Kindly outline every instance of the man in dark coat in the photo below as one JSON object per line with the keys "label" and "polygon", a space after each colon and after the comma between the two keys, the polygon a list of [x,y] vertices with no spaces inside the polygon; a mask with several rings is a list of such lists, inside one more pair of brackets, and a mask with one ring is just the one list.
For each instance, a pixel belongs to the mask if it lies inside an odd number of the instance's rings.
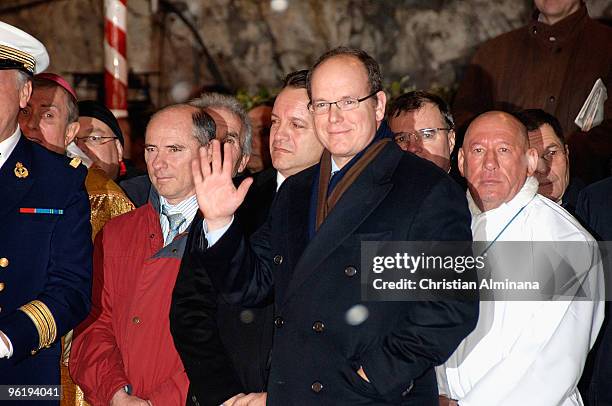
{"label": "man in dark coat", "polygon": [[[202,347],[197,338],[206,327],[210,321],[216,319],[221,339],[231,359],[236,378],[242,386],[240,391],[252,392],[265,391],[273,329],[273,313],[272,298],[256,307],[247,308],[237,305],[227,304],[221,297],[216,305],[214,298],[206,297],[210,282],[205,271],[193,257],[186,256],[181,267],[181,271],[175,287],[172,317],[175,328],[175,341],[179,348],[185,347],[184,356],[203,365],[208,364],[207,358],[211,353]],[[285,179],[318,162],[322,148],[314,132],[314,123],[308,110],[307,79],[307,69],[288,74],[283,83],[283,88],[276,99],[272,115],[273,123],[269,146],[272,151],[272,160],[274,167],[255,174],[253,185],[235,216],[249,237],[265,222],[277,190]],[[209,387],[219,376],[219,371],[201,367],[197,376],[191,376],[191,389],[200,404],[213,404],[217,396]],[[201,224],[197,223],[190,232],[189,245],[199,243],[193,236],[201,234]],[[205,308],[217,305],[217,312],[213,315],[206,313]],[[244,177],[236,176],[233,183],[237,186]],[[233,386],[225,384],[228,389]]]}
{"label": "man in dark coat", "polygon": [[[267,403],[271,405],[437,405],[438,399],[433,367],[444,361],[476,324],[478,303],[465,301],[362,302],[360,280],[367,269],[361,269],[361,242],[371,240],[448,240],[471,241],[470,218],[465,197],[459,187],[441,170],[425,160],[403,152],[391,141],[389,129],[383,121],[386,99],[377,62],[362,50],[338,48],[323,55],[309,72],[310,106],[318,138],[325,148],[320,164],[288,178],[278,192],[267,221],[248,242],[233,215],[246,194],[251,181],[247,179],[236,189],[231,182],[231,164],[221,161],[219,143],[213,142],[212,167],[208,155],[201,153],[201,166],[194,170],[198,201],[206,222],[206,238],[191,255],[199,257],[215,285],[229,301],[253,304],[266,300],[273,294],[275,301],[275,332],[267,390]],[[234,404],[263,404],[266,394],[249,394]],[[330,185],[332,170],[336,173]]]}
{"label": "man in dark coat", "polygon": [[612,324],[609,320],[612,316],[612,308],[609,299],[612,292],[610,278],[612,274],[612,244],[612,204],[610,203],[612,194],[612,178],[606,178],[583,189],[579,196],[576,208],[576,216],[589,231],[599,240],[604,242],[605,252],[603,256],[605,263],[606,290],[605,319],[594,347],[589,355],[579,387],[586,406],[606,406],[612,404],[612,392],[609,387],[612,380]]}
{"label": "man in dark coat", "polygon": [[[217,406],[240,392],[264,390],[266,381],[268,357],[272,339],[272,307],[268,302],[254,308],[247,308],[226,302],[217,295],[205,271],[196,260],[186,257],[182,262],[174,287],[170,312],[170,326],[174,342],[190,381],[187,403],[191,405],[208,405]],[[244,169],[250,153],[251,125],[243,108],[234,97],[207,92],[189,104],[209,113],[214,120],[216,129],[213,138],[234,148],[231,152],[234,182],[240,177],[236,175]],[[237,216],[241,219],[264,218],[270,206],[252,204],[242,208]],[[196,237],[202,233],[202,221],[198,214],[190,230],[187,247],[200,243]],[[265,198],[271,201],[272,193]],[[258,224],[248,223],[254,228]],[[254,197],[254,204],[260,200]]]}
{"label": "man in dark coat", "polygon": [[[17,120],[20,109],[25,107],[31,94],[31,75],[45,69],[48,64],[48,56],[43,45],[31,36],[7,24],[0,22],[0,152],[0,222],[1,226],[0,241],[0,383],[4,385],[60,385],[60,338],[85,318],[90,308],[92,251],[89,201],[84,186],[86,171],[78,159],[70,159],[52,152],[26,139],[22,134]],[[59,402],[59,393],[48,394],[44,399]],[[32,398],[29,402],[18,401],[14,404],[31,404]]]}
{"label": "man in dark coat", "polygon": [[553,115],[559,120],[571,153],[570,158],[572,177],[576,176],[588,184],[608,176],[612,154],[612,100],[609,96],[602,108],[603,121],[597,126],[581,128],[574,121],[585,103],[597,80],[601,79],[609,94],[612,83],[612,54],[609,50],[612,42],[612,29],[590,18],[584,0],[549,1],[545,0],[534,0],[535,8],[531,21],[527,25],[494,38],[481,45],[467,68],[453,103],[453,111],[458,129],[464,130],[470,120],[479,114],[491,110],[513,111],[518,109],[539,108]]}
{"label": "man in dark coat", "polygon": [[571,152],[567,144],[559,121],[553,116],[540,109],[525,109],[514,114],[522,123],[527,128],[530,147],[536,149],[539,157],[537,167],[534,174],[539,184],[538,193],[554,201],[573,214],[580,190],[586,185],[577,177],[570,178],[570,167],[569,158]]}

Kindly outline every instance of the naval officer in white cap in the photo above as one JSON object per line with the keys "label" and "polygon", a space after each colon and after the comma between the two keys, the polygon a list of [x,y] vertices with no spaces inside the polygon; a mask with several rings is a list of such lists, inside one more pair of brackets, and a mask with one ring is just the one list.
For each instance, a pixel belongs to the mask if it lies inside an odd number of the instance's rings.
{"label": "naval officer in white cap", "polygon": [[[0,386],[0,401],[4,404],[11,404],[10,398],[22,399],[14,404],[25,405],[37,395],[45,399],[59,399],[57,391],[32,391],[33,385],[60,385],[60,337],[79,323],[90,311],[92,251],[89,201],[84,186],[86,171],[78,159],[73,159],[51,152],[22,136],[18,123],[18,113],[26,104],[31,94],[31,76],[44,70],[49,65],[49,57],[43,44],[30,35],[10,25],[0,22],[0,197],[0,311]],[[27,388],[23,391],[9,391],[9,388]]]}

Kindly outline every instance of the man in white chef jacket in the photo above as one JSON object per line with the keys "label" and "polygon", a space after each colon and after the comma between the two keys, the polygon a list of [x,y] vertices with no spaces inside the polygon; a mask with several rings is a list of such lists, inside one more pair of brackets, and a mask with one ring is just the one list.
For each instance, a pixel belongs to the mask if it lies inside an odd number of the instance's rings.
{"label": "man in white chef jacket", "polygon": [[[577,386],[586,357],[596,338],[603,320],[604,310],[600,297],[592,290],[587,301],[569,298],[562,301],[481,301],[478,325],[474,331],[464,339],[448,360],[437,369],[437,374],[441,406],[490,406],[517,405],[524,406],[583,405]],[[565,210],[551,201],[537,194],[538,182],[533,176],[538,158],[536,150],[529,147],[526,129],[519,121],[509,114],[493,111],[480,115],[470,125],[459,153],[459,169],[468,182],[467,196],[472,216],[472,233],[475,241],[485,241],[502,246],[502,241],[523,241],[562,242],[573,241],[571,253],[559,253],[580,273],[587,274],[594,290],[600,294],[603,283],[598,253],[593,237]],[[580,257],[580,264],[576,264],[576,257]]]}

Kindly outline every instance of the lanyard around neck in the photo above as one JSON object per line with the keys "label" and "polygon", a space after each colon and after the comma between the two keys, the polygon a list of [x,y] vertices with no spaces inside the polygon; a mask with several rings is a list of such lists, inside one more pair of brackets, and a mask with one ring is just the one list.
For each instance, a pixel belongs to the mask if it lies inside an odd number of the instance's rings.
{"label": "lanyard around neck", "polygon": [[480,255],[480,256],[484,256],[485,254],[499,238],[505,231],[510,225],[519,215],[525,208],[533,199],[533,197],[531,198],[529,202],[520,208],[514,215],[506,224],[493,240],[491,241]]}

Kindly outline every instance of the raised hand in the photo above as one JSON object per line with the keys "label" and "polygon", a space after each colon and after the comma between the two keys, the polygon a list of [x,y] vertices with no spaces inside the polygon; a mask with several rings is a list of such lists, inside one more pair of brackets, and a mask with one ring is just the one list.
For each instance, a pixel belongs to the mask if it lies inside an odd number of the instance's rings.
{"label": "raised hand", "polygon": [[234,185],[232,179],[233,166],[231,156],[231,144],[223,144],[225,160],[221,158],[221,147],[218,140],[212,140],[208,148],[212,148],[212,157],[206,147],[200,147],[199,158],[192,161],[192,171],[198,204],[207,224],[208,231],[213,231],[222,228],[230,222],[233,215],[243,201],[253,180],[249,178],[243,180],[237,189]]}

